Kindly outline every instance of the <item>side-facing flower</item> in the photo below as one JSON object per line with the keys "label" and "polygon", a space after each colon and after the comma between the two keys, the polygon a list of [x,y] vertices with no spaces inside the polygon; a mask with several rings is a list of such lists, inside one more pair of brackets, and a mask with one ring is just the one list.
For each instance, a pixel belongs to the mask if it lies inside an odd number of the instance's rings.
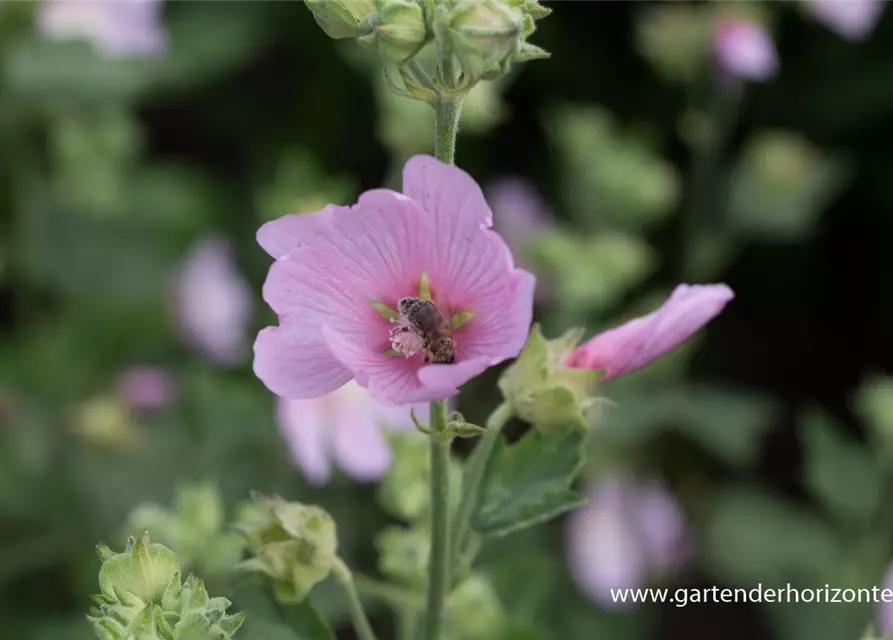
{"label": "side-facing flower", "polygon": [[167,36],[161,21],[162,0],[44,0],[37,10],[37,27],[45,37],[56,39],[86,38],[105,55],[116,57],[146,57],[155,55],[163,51],[167,43]]}
{"label": "side-facing flower", "polygon": [[278,424],[294,460],[312,484],[321,485],[328,481],[331,475],[333,461],[352,478],[365,482],[378,480],[391,466],[392,454],[382,429],[406,430],[414,428],[409,410],[414,409],[416,416],[425,423],[428,416],[428,405],[423,403],[413,407],[385,405],[376,402],[369,392],[352,381],[322,397],[310,399],[278,399]]}
{"label": "side-facing flower", "polygon": [[179,277],[176,294],[178,327],[186,340],[207,357],[218,364],[231,365],[240,362],[245,353],[252,310],[251,292],[247,282],[235,263],[231,245],[224,237],[212,236],[198,241],[191,249]]}
{"label": "side-facing flower", "polygon": [[855,41],[862,41],[870,37],[881,17],[885,4],[885,0],[807,0],[807,11],[816,19],[843,37]]}
{"label": "side-facing flower", "polygon": [[313,398],[331,392],[353,378],[383,404],[401,404],[436,400],[454,396],[462,384],[491,366],[519,354],[531,323],[535,277],[515,266],[510,251],[501,237],[491,230],[491,213],[477,184],[466,172],[427,156],[415,156],[403,168],[403,194],[382,188],[364,193],[353,207],[329,206],[319,213],[286,216],[264,225],[257,234],[260,245],[275,259],[263,288],[264,298],[279,315],[279,326],[262,329],[255,344],[254,372],[276,395],[293,398]]}
{"label": "side-facing flower", "polygon": [[674,497],[657,480],[642,480],[620,475],[611,475],[602,479],[590,490],[588,503],[570,515],[566,523],[565,544],[568,567],[572,577],[586,595],[606,608],[620,608],[632,604],[618,602],[612,595],[612,590],[642,588],[651,577],[658,577],[679,568],[687,560],[690,541],[689,530]]}
{"label": "side-facing flower", "polygon": [[694,285],[678,285],[664,304],[656,311],[599,334],[571,352],[566,361],[567,367],[604,371],[603,381],[620,376],[640,368],[684,342],[716,316],[735,295],[726,284]]}
{"label": "side-facing flower", "polygon": [[714,53],[717,66],[722,73],[745,80],[760,81],[767,81],[777,73],[779,65],[778,56],[773,40],[767,31],[760,25],[755,22],[739,19],[726,19],[717,22],[714,32]]}

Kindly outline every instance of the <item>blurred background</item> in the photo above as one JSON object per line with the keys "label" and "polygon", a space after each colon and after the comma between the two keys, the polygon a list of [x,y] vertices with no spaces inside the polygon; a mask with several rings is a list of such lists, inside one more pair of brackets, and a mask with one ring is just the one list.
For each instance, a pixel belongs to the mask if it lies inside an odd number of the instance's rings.
{"label": "blurred background", "polygon": [[[852,587],[881,585],[891,554],[893,460],[893,292],[889,251],[893,201],[893,20],[881,1],[665,2],[556,2],[532,39],[553,58],[516,66],[510,76],[474,89],[463,117],[456,162],[480,181],[494,211],[495,225],[539,281],[536,315],[548,337],[584,325],[588,335],[655,308],[679,282],[727,282],[737,297],[699,337],[645,371],[604,385],[608,403],[589,443],[585,507],[552,523],[487,544],[480,559],[487,587],[457,611],[451,638],[587,639],[856,639],[886,612],[876,604],[626,604],[612,602],[609,587]],[[388,540],[377,535],[395,518],[387,505],[411,494],[413,478],[376,485],[391,460],[386,450],[371,470],[326,434],[346,431],[333,400],[281,406],[250,371],[255,332],[276,320],[259,295],[270,259],[254,241],[257,226],[280,215],[351,203],[363,189],[398,185],[402,163],[413,154],[432,152],[433,111],[388,93],[375,54],[352,42],[329,40],[297,0],[171,1],[132,6],[47,1],[0,3],[0,637],[33,640],[92,638],[84,617],[96,588],[98,540],[120,548],[128,534],[146,528],[177,551],[182,563],[251,616],[240,636],[267,639],[253,621],[289,618],[263,591],[227,573],[243,551],[227,524],[252,489],[327,507],[338,521],[340,553],[362,574],[388,576]],[[469,420],[480,423],[499,402],[496,369],[469,384],[457,402]],[[352,638],[340,594],[326,583],[312,596],[345,638]],[[380,601],[369,599],[370,614],[386,639],[395,623]],[[362,393],[349,388],[350,402],[369,403]]]}

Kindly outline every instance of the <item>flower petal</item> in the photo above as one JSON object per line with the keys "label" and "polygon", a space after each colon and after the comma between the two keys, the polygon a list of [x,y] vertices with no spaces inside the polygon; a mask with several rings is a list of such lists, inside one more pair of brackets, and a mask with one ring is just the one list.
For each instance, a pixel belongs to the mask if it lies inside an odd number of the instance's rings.
{"label": "flower petal", "polygon": [[379,479],[390,467],[392,454],[379,425],[371,410],[372,399],[363,407],[342,407],[333,426],[333,452],[338,466],[351,477],[362,482],[370,482]]}
{"label": "flower petal", "polygon": [[405,358],[388,356],[377,350],[351,340],[329,325],[322,328],[325,341],[334,356],[353,373],[358,384],[368,390],[379,403],[390,405],[432,401],[448,397],[423,386],[417,375],[421,356],[417,355],[412,358]]}
{"label": "flower petal", "polygon": [[[477,182],[468,174],[454,165],[446,164],[430,156],[418,155],[408,159],[403,172],[403,192],[434,217],[436,228],[444,230],[451,227],[466,230],[470,229],[489,228],[492,224],[492,213]],[[448,246],[450,239],[443,239]]]}
{"label": "flower petal", "polygon": [[871,35],[880,19],[885,4],[883,0],[809,0],[808,9],[814,17],[845,38],[855,41],[861,41],[866,39]]}
{"label": "flower petal", "polygon": [[418,378],[425,387],[440,398],[449,397],[457,394],[459,387],[494,364],[491,358],[485,357],[477,357],[451,364],[432,364],[421,367],[418,371]]}
{"label": "flower petal", "polygon": [[293,459],[302,470],[310,483],[316,485],[326,484],[331,474],[331,464],[329,458],[329,437],[325,404],[321,399],[304,400],[300,399],[280,399],[277,408],[277,419],[280,431],[288,446]]}
{"label": "flower petal", "polygon": [[721,69],[730,74],[748,80],[767,81],[777,73],[779,65],[777,52],[771,36],[758,24],[743,20],[727,20],[720,22],[717,26],[714,38],[714,47],[717,63]]}
{"label": "flower petal", "polygon": [[605,380],[626,374],[641,367],[671,350],[689,338],[715,317],[734,296],[732,290],[724,284],[708,285],[679,285],[664,304],[655,312],[600,333],[570,354],[566,364],[571,367],[605,371]]}
{"label": "flower petal", "polygon": [[268,222],[259,228],[256,235],[257,242],[270,256],[276,259],[282,258],[305,244],[317,234],[321,226],[325,224],[327,219],[336,214],[337,210],[342,208],[330,204],[320,212],[304,214],[289,214]]}
{"label": "flower petal", "polygon": [[287,326],[267,327],[259,333],[254,346],[254,373],[273,392],[282,397],[295,398],[313,398],[333,391],[351,379],[352,373],[337,360],[322,341],[316,340],[299,329]]}

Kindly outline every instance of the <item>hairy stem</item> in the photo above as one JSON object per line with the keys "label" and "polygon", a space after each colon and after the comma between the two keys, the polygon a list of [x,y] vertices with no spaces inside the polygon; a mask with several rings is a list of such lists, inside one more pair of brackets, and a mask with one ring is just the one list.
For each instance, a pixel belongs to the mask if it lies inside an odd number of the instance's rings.
{"label": "hairy stem", "polygon": [[446,400],[431,402],[430,441],[431,467],[431,541],[425,626],[427,640],[436,640],[440,638],[446,597],[450,582],[450,531],[449,514],[450,498],[449,471],[451,439],[446,435],[448,404]]}
{"label": "hairy stem", "polygon": [[452,530],[451,566],[456,566],[460,560],[468,545],[471,532],[471,517],[477,504],[480,488],[488,462],[504,426],[513,415],[509,403],[502,403],[488,418],[485,432],[480,439],[466,464],[463,476],[462,491]]}
{"label": "hairy stem", "polygon": [[349,611],[357,637],[361,640],[377,640],[360,601],[351,571],[340,558],[336,558],[333,568],[333,572],[335,577],[344,590],[345,594],[347,598]]}
{"label": "hairy stem", "polygon": [[445,98],[438,104],[434,106],[436,127],[435,138],[435,157],[447,164],[455,164],[455,149],[462,104],[462,96],[450,98]]}

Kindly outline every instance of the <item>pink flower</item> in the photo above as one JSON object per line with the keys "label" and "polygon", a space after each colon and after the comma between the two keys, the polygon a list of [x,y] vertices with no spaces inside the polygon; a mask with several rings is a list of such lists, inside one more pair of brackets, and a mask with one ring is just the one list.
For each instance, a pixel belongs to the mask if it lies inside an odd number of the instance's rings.
{"label": "pink flower", "polygon": [[718,22],[714,34],[714,51],[718,67],[722,72],[745,80],[766,81],[777,73],[779,64],[774,42],[769,34],[758,24],[743,20],[723,20]]}
{"label": "pink flower", "polygon": [[[893,634],[893,604],[886,602],[881,602],[877,610],[878,630],[883,637]],[[884,575],[882,589],[893,589],[893,565],[889,565]]]}
{"label": "pink flower", "polygon": [[[283,397],[312,398],[327,394],[353,378],[384,405],[429,401],[454,396],[461,385],[487,368],[519,354],[531,324],[534,276],[515,267],[505,242],[491,229],[491,213],[476,182],[464,171],[425,155],[409,159],[403,171],[403,194],[381,188],[364,193],[353,207],[328,206],[319,213],[285,216],[262,226],[257,241],[275,259],[263,288],[264,298],[279,315],[279,326],[262,329],[255,343],[254,371],[270,390]],[[439,315],[454,324],[455,362],[426,363],[420,333],[403,318],[395,323],[384,316],[385,304],[393,316],[402,298],[420,298],[427,287],[433,305],[424,305],[429,318]]]}
{"label": "pink flower", "polygon": [[168,372],[162,368],[150,366],[136,366],[123,371],[118,377],[116,383],[117,393],[129,408],[140,411],[151,411],[165,408],[172,402],[176,392],[174,381]]}
{"label": "pink flower", "polygon": [[177,316],[178,326],[185,339],[207,357],[218,364],[231,365],[239,363],[246,354],[248,331],[252,310],[251,290],[234,261],[231,247],[226,237],[212,236],[200,240],[190,250],[177,284]]}
{"label": "pink flower", "polygon": [[605,371],[603,381],[620,376],[640,368],[660,356],[670,351],[689,338],[715,317],[734,296],[730,288],[724,284],[698,285],[683,285],[676,287],[666,302],[656,311],[599,334],[572,352],[565,363],[569,367]]}
{"label": "pink flower", "polygon": [[44,0],[38,9],[37,24],[40,31],[47,37],[58,40],[84,38],[90,41],[104,54],[115,57],[124,56],[150,56],[160,53],[166,46],[166,34],[161,23],[162,0]]}
{"label": "pink flower", "polygon": [[663,575],[681,567],[688,558],[690,550],[690,534],[684,518],[672,494],[655,480],[640,480],[620,475],[605,477],[590,490],[588,503],[571,514],[566,522],[565,545],[568,568],[573,579],[587,596],[607,608],[622,608],[634,603],[617,601],[612,597],[611,590],[642,588],[650,577]]}
{"label": "pink flower", "polygon": [[[368,391],[350,382],[325,396],[312,399],[280,399],[278,406],[278,423],[283,436],[288,444],[294,461],[300,466],[308,480],[315,485],[322,485],[330,479],[333,461],[350,476],[359,481],[376,481],[387,471],[391,464],[391,451],[382,432],[383,428],[402,430],[413,428],[409,406],[388,406],[377,404]],[[416,415],[423,422],[427,421],[429,413],[427,403],[414,406]]]}
{"label": "pink flower", "polygon": [[518,265],[535,273],[539,282],[536,291],[537,298],[547,293],[547,289],[543,286],[542,275],[536,272],[529,257],[530,251],[529,243],[537,234],[549,229],[552,224],[553,215],[533,185],[524,179],[512,176],[499,178],[486,189],[487,198],[494,213],[494,228],[504,239],[517,258]]}
{"label": "pink flower", "polygon": [[840,35],[850,40],[859,41],[867,39],[872,33],[879,21],[884,8],[884,0],[808,0],[808,11],[818,20]]}

